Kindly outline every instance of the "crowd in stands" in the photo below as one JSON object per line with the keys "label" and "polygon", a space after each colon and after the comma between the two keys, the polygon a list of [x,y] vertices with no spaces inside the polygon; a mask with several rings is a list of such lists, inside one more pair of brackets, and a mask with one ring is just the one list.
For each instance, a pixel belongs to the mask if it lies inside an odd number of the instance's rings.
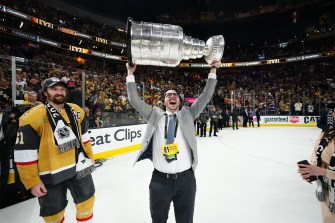
{"label": "crowd in stands", "polygon": [[[294,114],[294,104],[298,101],[303,102],[304,114],[318,115],[321,109],[326,107],[328,101],[334,100],[334,76],[335,64],[333,58],[322,59],[282,64],[235,68],[223,68],[218,70],[218,84],[213,99],[213,104],[217,107],[230,110],[232,106],[242,113],[244,107],[260,108],[262,114]],[[46,77],[56,76],[67,81],[71,90],[81,86],[82,74],[85,74],[86,95],[85,104],[94,115],[97,111],[117,113],[130,113],[134,112],[127,99],[125,83],[126,72],[124,62],[103,62],[99,60],[86,60],[86,64],[79,64],[69,56],[24,45],[19,46],[2,44],[0,50],[1,55],[13,54],[20,52],[19,56],[27,58],[24,53],[32,57],[25,63],[18,63],[16,86],[17,90],[17,99],[27,100],[29,91],[39,92],[41,83]],[[196,97],[203,88],[208,70],[202,69],[165,68],[140,66],[137,70],[137,80],[139,93],[150,104],[159,106],[161,102],[161,92],[168,88],[178,88],[184,97]],[[2,93],[2,103],[6,103],[6,98],[11,99],[11,65],[9,60],[1,59],[0,64],[0,89]],[[313,113],[307,112],[308,105],[313,105]],[[99,74],[93,70],[100,70]]]}
{"label": "crowd in stands", "polygon": [[[296,114],[294,106],[298,101],[303,104],[303,114],[319,115],[321,111],[330,101],[334,100],[334,59],[328,58],[283,64],[233,68],[223,68],[218,71],[218,85],[211,104],[213,104],[222,110],[236,108],[240,115],[244,108],[259,108],[262,114]],[[28,59],[24,63],[17,63],[16,78],[17,99],[28,101],[28,95],[34,95],[39,93],[42,81],[52,75],[68,81],[70,92],[81,91],[82,81],[82,75],[85,75],[85,105],[94,117],[101,116],[96,112],[129,113],[134,112],[127,99],[125,84],[126,71],[124,62],[95,58],[91,56],[82,55],[80,64],[77,59],[80,55],[75,53],[12,37],[1,34],[0,55],[12,55]],[[335,32],[333,28],[319,32],[305,33],[304,38],[295,39],[279,44],[274,44],[239,46],[227,45],[222,62],[241,62],[288,57],[330,51],[334,50],[333,36]],[[137,80],[139,93],[149,104],[161,106],[161,93],[168,88],[178,88],[184,97],[197,97],[203,88],[208,70],[197,69],[150,67],[144,67],[140,66],[137,70]],[[109,36],[125,42],[124,34],[111,27],[107,27],[103,24],[98,24],[86,18],[77,18],[35,1],[22,1],[16,2],[4,0],[4,5],[62,26],[105,38]],[[0,58],[0,98],[2,106],[11,104],[11,65],[9,60]],[[43,36],[50,32],[53,36],[44,36],[59,42],[76,45],[76,41],[70,36],[57,31],[46,32],[31,24],[24,27],[26,31]],[[99,120],[92,120],[92,125],[101,127],[106,126],[111,121],[107,119],[104,124]],[[11,21],[16,20],[7,16]],[[74,102],[81,103],[81,99]],[[37,101],[42,100],[38,96]]]}

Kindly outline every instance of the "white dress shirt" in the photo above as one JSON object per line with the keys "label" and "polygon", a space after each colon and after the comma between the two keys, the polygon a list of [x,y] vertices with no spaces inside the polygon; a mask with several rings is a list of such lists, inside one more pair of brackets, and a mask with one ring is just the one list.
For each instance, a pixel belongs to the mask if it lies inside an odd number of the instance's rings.
{"label": "white dress shirt", "polygon": [[[181,130],[180,125],[180,120],[178,120],[177,134],[175,138],[174,143],[178,144],[179,153],[177,155],[177,159],[170,162],[168,162],[163,154],[162,150],[162,146],[166,144],[165,133],[165,121],[168,116],[173,113],[166,111],[167,115],[162,116],[161,120],[159,121],[158,126],[153,136],[153,164],[156,169],[161,172],[166,173],[172,173],[170,174],[178,173],[191,168],[192,164],[192,156],[191,151]],[[170,121],[168,120],[167,124]]]}

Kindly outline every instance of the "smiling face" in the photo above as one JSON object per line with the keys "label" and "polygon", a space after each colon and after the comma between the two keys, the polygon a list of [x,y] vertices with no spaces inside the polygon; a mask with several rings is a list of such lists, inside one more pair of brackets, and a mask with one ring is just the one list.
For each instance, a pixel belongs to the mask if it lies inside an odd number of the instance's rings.
{"label": "smiling face", "polygon": [[181,103],[180,98],[178,94],[175,90],[169,90],[165,93],[164,104],[165,106],[167,111],[174,113],[178,111]]}
{"label": "smiling face", "polygon": [[31,93],[28,93],[28,101],[31,102],[36,102],[37,98],[37,93],[33,92],[29,92]]}
{"label": "smiling face", "polygon": [[44,94],[47,98],[47,101],[52,104],[53,103],[58,105],[63,104],[65,103],[66,95],[66,89],[63,85],[57,84],[55,85],[50,87],[45,90]]}

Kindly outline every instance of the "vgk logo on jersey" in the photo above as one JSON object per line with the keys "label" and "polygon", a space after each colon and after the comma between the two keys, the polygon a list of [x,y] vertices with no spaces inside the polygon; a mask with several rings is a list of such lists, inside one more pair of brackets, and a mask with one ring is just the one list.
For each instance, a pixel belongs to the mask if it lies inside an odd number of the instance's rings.
{"label": "vgk logo on jersey", "polygon": [[58,129],[57,132],[58,135],[60,139],[66,138],[69,137],[70,133],[69,129],[65,126],[63,127]]}

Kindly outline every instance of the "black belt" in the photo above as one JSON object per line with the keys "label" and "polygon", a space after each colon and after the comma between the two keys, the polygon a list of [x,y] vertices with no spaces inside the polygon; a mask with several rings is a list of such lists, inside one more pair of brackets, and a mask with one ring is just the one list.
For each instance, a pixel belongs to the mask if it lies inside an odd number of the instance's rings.
{"label": "black belt", "polygon": [[155,169],[154,168],[154,173],[159,175],[167,179],[177,179],[179,177],[188,175],[192,173],[193,173],[193,169],[191,168],[189,169],[188,169],[182,172],[174,174],[164,173],[159,171]]}

